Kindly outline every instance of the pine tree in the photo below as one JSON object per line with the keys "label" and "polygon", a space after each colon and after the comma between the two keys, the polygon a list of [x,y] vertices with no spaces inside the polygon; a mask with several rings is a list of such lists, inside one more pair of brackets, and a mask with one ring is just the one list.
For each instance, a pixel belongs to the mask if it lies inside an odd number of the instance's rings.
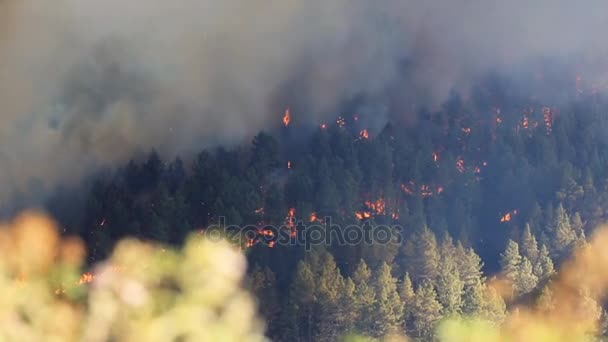
{"label": "pine tree", "polygon": [[500,262],[502,274],[515,285],[517,281],[517,277],[521,261],[521,257],[519,253],[519,245],[512,240],[508,240],[507,245],[505,251],[501,254],[501,258]]}
{"label": "pine tree", "polygon": [[472,283],[466,285],[464,289],[462,311],[464,315],[471,316],[476,316],[480,315],[483,311],[484,303],[485,303],[484,296],[484,286],[479,278]]}
{"label": "pine tree", "polygon": [[517,275],[515,281],[515,287],[516,291],[519,295],[524,294],[531,292],[535,288],[538,283],[538,277],[534,274],[532,264],[527,257],[522,257],[521,261],[519,265]]}
{"label": "pine tree", "polygon": [[455,261],[451,256],[443,255],[441,261],[439,268],[439,273],[436,284],[439,302],[443,305],[443,315],[448,316],[459,314],[461,311],[462,301],[462,297],[464,289],[464,284],[460,277]]}
{"label": "pine tree", "polygon": [[355,286],[354,298],[355,300],[353,309],[357,318],[355,322],[355,330],[360,333],[369,336],[373,336],[373,327],[371,314],[376,295],[374,287],[370,284],[371,276],[371,272],[364,260],[361,259],[355,271],[352,276],[352,279]]}
{"label": "pine tree", "polygon": [[312,340],[312,331],[314,327],[313,320],[313,310],[316,299],[316,287],[315,276],[310,264],[304,261],[299,261],[296,273],[291,286],[290,299],[290,303],[292,307],[290,310],[294,316],[294,322],[297,322],[297,336],[304,340]]}
{"label": "pine tree", "polygon": [[438,274],[438,270],[440,259],[440,255],[435,235],[428,227],[424,226],[422,230],[417,237],[416,252],[414,258],[414,272],[413,277],[415,282],[420,283],[425,280],[434,281]]}
{"label": "pine tree", "polygon": [[548,248],[544,245],[542,245],[535,265],[534,266],[534,273],[540,281],[545,280],[551,277],[555,272],[554,265],[551,258],[549,254]]}
{"label": "pine tree", "polygon": [[276,293],[277,293],[275,274],[267,266],[262,268],[256,263],[249,278],[249,287],[260,303],[260,311],[268,325],[271,334],[273,334],[273,330],[280,311],[280,304],[277,299]]}
{"label": "pine tree", "polygon": [[532,234],[530,225],[526,224],[521,240],[522,255],[528,258],[531,262],[535,263],[537,259],[538,255],[538,244],[536,239],[534,235]]}
{"label": "pine tree", "polygon": [[436,324],[441,318],[442,305],[438,301],[436,292],[431,282],[427,280],[422,283],[418,288],[416,292],[416,297],[414,302],[413,319],[414,334],[417,336],[427,338],[431,338]]}
{"label": "pine tree", "polygon": [[403,330],[409,333],[412,329],[412,317],[414,309],[415,298],[415,294],[412,282],[410,277],[408,273],[405,274],[399,288],[399,295],[401,300],[404,304],[404,311],[402,321]]}
{"label": "pine tree", "polygon": [[570,219],[563,206],[560,204],[556,209],[552,227],[553,237],[553,255],[560,257],[563,257],[570,249],[576,239],[576,233],[570,224]]}
{"label": "pine tree", "polygon": [[575,212],[575,213],[571,218],[571,223],[570,223],[572,228],[575,232],[578,237],[583,231],[584,229],[584,224],[580,215],[579,212]]}
{"label": "pine tree", "polygon": [[317,288],[317,301],[318,313],[316,318],[317,324],[316,332],[314,340],[319,341],[336,341],[343,332],[339,328],[344,326],[346,317],[342,317],[340,308],[342,295],[344,294],[344,280],[336,264],[332,255],[325,251],[322,255],[320,274],[316,280]]}
{"label": "pine tree", "polygon": [[401,321],[403,316],[404,304],[401,300],[397,288],[397,280],[391,274],[391,267],[386,263],[382,263],[378,271],[374,280],[374,286],[376,294],[376,300],[374,301],[373,314],[374,319],[373,322],[375,336],[384,336],[389,333],[393,333],[399,330]]}
{"label": "pine tree", "polygon": [[501,324],[504,320],[506,316],[506,305],[503,299],[497,291],[491,286],[486,285],[484,293],[484,301],[482,307],[482,317],[496,324]]}

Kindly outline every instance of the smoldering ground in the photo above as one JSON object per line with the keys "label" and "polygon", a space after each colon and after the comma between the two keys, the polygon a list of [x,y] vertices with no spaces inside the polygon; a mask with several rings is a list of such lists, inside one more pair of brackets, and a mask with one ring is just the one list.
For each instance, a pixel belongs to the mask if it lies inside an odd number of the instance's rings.
{"label": "smoldering ground", "polygon": [[301,122],[313,123],[336,114],[342,103],[362,94],[375,100],[368,119],[383,122],[390,115],[400,118],[416,106],[441,103],[453,89],[465,91],[479,76],[488,71],[504,71],[518,65],[547,58],[561,58],[588,79],[602,76],[606,46],[602,37],[608,28],[608,2],[592,0],[575,3],[563,0],[516,1],[446,0],[417,1],[411,0],[252,0],[186,0],[175,2],[156,0],[0,0],[0,191],[5,194],[24,189],[33,178],[48,186],[65,181],[74,181],[91,170],[125,160],[136,152],[154,147],[165,155],[186,154],[208,145],[236,143],[248,139],[260,129],[278,126],[283,108],[295,104],[293,115]]}

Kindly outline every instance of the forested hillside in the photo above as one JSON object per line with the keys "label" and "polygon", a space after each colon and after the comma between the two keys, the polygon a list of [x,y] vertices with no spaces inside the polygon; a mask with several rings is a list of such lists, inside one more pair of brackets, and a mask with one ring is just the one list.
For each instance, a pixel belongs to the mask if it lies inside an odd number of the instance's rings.
{"label": "forested hillside", "polygon": [[[277,114],[278,131],[258,134],[249,146],[203,150],[193,159],[162,160],[155,152],[97,177],[81,204],[85,207],[82,217],[61,214],[67,200],[59,194],[48,205],[62,221],[66,234],[80,234],[88,244],[90,262],[106,257],[117,240],[130,235],[179,245],[189,233],[223,225],[256,226],[259,235],[239,242],[249,257],[251,286],[259,298],[272,340],[334,340],[348,331],[379,337],[395,330],[413,337],[429,338],[441,318],[455,315],[480,316],[499,323],[512,303],[536,301],[539,296],[550,306],[550,294],[542,290],[574,247],[584,245],[591,230],[606,219],[608,204],[608,140],[606,134],[608,104],[597,94],[578,91],[567,105],[549,103],[491,88],[484,88],[465,98],[455,95],[440,110],[417,112],[414,123],[388,122],[380,131],[372,131],[362,123],[370,121],[354,112],[335,117],[335,122],[320,122],[312,134],[302,139],[295,110]],[[294,225],[299,222],[329,230],[329,224],[340,229],[352,225],[388,226],[402,238],[390,241],[353,244],[344,243],[318,244],[307,250],[303,244],[268,243],[266,225],[287,227],[295,238]],[[511,280],[510,299],[487,284],[497,276]]]}

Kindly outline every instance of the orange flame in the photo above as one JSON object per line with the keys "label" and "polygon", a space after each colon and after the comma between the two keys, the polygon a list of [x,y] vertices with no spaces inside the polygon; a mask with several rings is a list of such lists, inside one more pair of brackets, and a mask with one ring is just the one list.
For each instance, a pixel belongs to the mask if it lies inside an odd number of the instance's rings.
{"label": "orange flame", "polygon": [[516,209],[512,211],[507,213],[500,218],[500,222],[502,223],[509,222],[512,220],[513,216],[517,215],[518,214],[518,210]]}
{"label": "orange flame", "polygon": [[292,168],[291,161],[288,161],[287,164],[287,168],[290,169]]}
{"label": "orange flame", "polygon": [[316,222],[320,221],[318,217],[317,216],[316,212],[312,212],[309,217],[309,222]]}
{"label": "orange flame", "polygon": [[79,285],[90,283],[94,280],[94,276],[92,273],[88,272],[87,272],[83,274],[82,274],[78,282]]}
{"label": "orange flame", "polygon": [[367,211],[358,211],[354,213],[356,214],[355,215],[358,220],[362,220],[371,218],[372,215],[371,212]]}
{"label": "orange flame", "polygon": [[295,215],[296,211],[295,208],[289,208],[287,215],[285,219],[285,223],[290,229],[290,235],[293,239],[296,235],[296,231],[294,222],[295,220]]}
{"label": "orange flame", "polygon": [[548,134],[550,134],[552,131],[553,117],[553,111],[548,107],[544,107],[543,110],[543,117],[547,133]]}
{"label": "orange flame", "polygon": [[438,152],[433,152],[432,154],[433,160],[434,162],[438,162],[439,158],[439,156]]}
{"label": "orange flame", "polygon": [[461,173],[463,173],[465,172],[464,159],[461,158],[463,157],[459,157],[457,160],[456,165],[457,170]]}
{"label": "orange flame", "polygon": [[285,112],[282,120],[285,127],[288,127],[290,123],[291,119],[290,110],[288,107]]}
{"label": "orange flame", "polygon": [[369,133],[367,129],[364,129],[360,131],[359,135],[361,139],[369,139]]}

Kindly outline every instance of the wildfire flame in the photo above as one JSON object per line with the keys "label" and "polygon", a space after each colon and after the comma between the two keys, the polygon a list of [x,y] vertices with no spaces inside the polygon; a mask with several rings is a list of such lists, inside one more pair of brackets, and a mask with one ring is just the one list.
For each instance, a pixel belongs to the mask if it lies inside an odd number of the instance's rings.
{"label": "wildfire flame", "polygon": [[465,172],[464,159],[461,157],[460,156],[457,160],[456,165],[457,170],[461,173],[463,173]]}
{"label": "wildfire flame", "polygon": [[366,201],[365,204],[371,211],[377,213],[375,214],[381,215],[385,214],[386,204],[383,198],[380,198],[374,202],[370,201]]}
{"label": "wildfire flame", "polygon": [[359,135],[361,139],[369,139],[369,133],[367,129],[364,129],[360,131]]}
{"label": "wildfire flame", "polygon": [[292,168],[291,161],[288,161],[287,164],[287,168],[290,169]]}
{"label": "wildfire flame", "polygon": [[507,213],[500,218],[500,222],[502,223],[509,222],[512,220],[513,216],[517,215],[518,214],[518,210],[516,209],[512,211]]}
{"label": "wildfire flame", "polygon": [[87,272],[83,274],[82,274],[78,282],[79,285],[83,285],[89,283],[90,283],[94,280],[94,276],[92,273],[88,272]]}
{"label": "wildfire flame", "polygon": [[362,220],[371,218],[372,215],[371,212],[367,211],[358,211],[354,213],[356,214],[355,215],[358,220]]}
{"label": "wildfire flame", "polygon": [[320,220],[317,216],[316,212],[312,212],[309,217],[309,222],[319,222]]}
{"label": "wildfire flame", "polygon": [[285,219],[285,223],[290,229],[290,236],[293,238],[297,237],[296,236],[295,219],[295,215],[296,211],[295,208],[290,208]]}
{"label": "wildfire flame", "polygon": [[547,133],[548,134],[550,134],[552,131],[553,117],[553,111],[548,107],[544,107],[542,111],[543,111],[543,117]]}
{"label": "wildfire flame", "polygon": [[343,117],[339,117],[336,121],[336,124],[340,127],[342,128],[343,127],[346,125],[346,121]]}
{"label": "wildfire flame", "polygon": [[290,110],[289,108],[287,109],[286,109],[282,120],[285,127],[288,127],[290,123],[291,119]]}
{"label": "wildfire flame", "polygon": [[467,135],[471,133],[471,128],[469,127],[464,127],[466,128],[462,128],[462,132]]}
{"label": "wildfire flame", "polygon": [[433,152],[432,154],[433,160],[434,162],[438,162],[439,158],[439,156],[438,152]]}

